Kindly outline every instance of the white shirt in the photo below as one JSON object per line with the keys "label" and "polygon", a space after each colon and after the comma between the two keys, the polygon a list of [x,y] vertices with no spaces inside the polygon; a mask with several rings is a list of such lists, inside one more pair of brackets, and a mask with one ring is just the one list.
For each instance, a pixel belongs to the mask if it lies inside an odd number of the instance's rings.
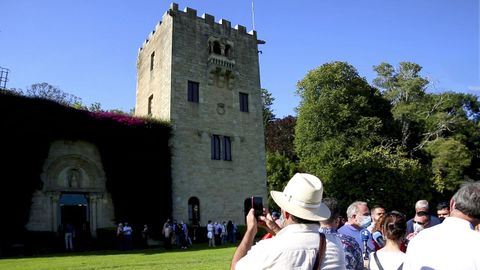
{"label": "white shirt", "polygon": [[130,226],[126,225],[123,227],[123,231],[124,235],[131,235],[132,233],[132,228]]}
{"label": "white shirt", "polygon": [[440,224],[422,231],[412,239],[408,245],[406,256],[403,268],[405,270],[413,269],[460,270],[480,269],[480,233],[473,230],[472,225],[466,220],[455,217],[448,217]]}
{"label": "white shirt", "polygon": [[207,223],[207,237],[208,239],[212,239],[213,237],[213,233],[215,228],[213,224],[209,223],[208,225]]}
{"label": "white shirt", "polygon": [[[378,259],[384,270],[397,270],[399,267],[404,261],[406,254],[400,251],[388,251],[381,249],[377,251],[376,252]],[[374,253],[372,252],[369,256],[369,269],[372,270],[379,270],[379,268],[374,257]]]}
{"label": "white shirt", "polygon": [[[319,229],[319,225],[315,224],[290,224],[285,227],[273,238],[262,240],[255,245],[248,251],[247,255],[238,261],[235,270],[249,269],[247,270],[264,269],[286,269],[311,270],[315,263],[320,242]],[[345,265],[344,254],[341,242],[335,234],[326,235],[326,251],[324,260],[321,263],[321,269],[345,269]]]}

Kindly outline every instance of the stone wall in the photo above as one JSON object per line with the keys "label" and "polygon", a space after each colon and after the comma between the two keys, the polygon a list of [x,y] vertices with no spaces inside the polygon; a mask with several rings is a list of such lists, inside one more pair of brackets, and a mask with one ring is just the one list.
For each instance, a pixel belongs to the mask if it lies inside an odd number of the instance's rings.
{"label": "stone wall", "polygon": [[[266,196],[265,156],[257,41],[256,32],[247,33],[243,25],[232,28],[230,22],[222,19],[219,23],[214,23],[214,17],[208,14],[198,17],[195,10],[187,8],[182,12],[175,3],[165,15],[139,51],[136,115],[147,115],[148,107],[145,98],[153,93],[155,103],[152,116],[170,120],[173,126],[172,150],[173,208],[174,219],[188,221],[188,200],[192,197],[198,198],[200,202],[201,223],[206,224],[207,220],[244,222],[244,200],[253,195]],[[213,134],[231,138],[232,161],[211,159],[211,139]],[[187,101],[188,81],[199,82],[199,103]],[[239,92],[248,94],[248,112],[240,112]],[[155,67],[150,71],[150,56],[155,50]]]}

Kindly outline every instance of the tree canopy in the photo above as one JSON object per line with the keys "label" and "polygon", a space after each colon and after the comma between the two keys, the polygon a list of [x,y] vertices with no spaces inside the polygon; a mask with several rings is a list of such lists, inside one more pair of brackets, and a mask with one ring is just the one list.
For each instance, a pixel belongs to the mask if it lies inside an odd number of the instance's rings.
{"label": "tree canopy", "polygon": [[344,208],[356,199],[380,204],[389,209],[408,210],[416,200],[434,198],[447,199],[464,180],[479,178],[480,153],[479,102],[476,96],[468,94],[450,92],[436,93],[426,93],[430,81],[421,75],[422,66],[414,63],[401,62],[397,68],[385,62],[373,68],[378,73],[372,85],[359,75],[354,67],[344,62],[330,62],[310,71],[297,83],[297,93],[301,98],[295,130],[294,148],[299,160],[299,170],[314,174],[320,177],[325,185],[327,195],[336,197]]}

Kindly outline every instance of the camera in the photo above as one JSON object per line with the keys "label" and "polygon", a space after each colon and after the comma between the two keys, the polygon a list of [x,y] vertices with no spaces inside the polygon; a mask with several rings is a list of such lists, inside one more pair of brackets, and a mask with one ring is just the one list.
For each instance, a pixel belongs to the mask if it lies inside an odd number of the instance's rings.
{"label": "camera", "polygon": [[252,196],[251,199],[251,205],[254,210],[254,214],[256,218],[257,218],[262,215],[263,215],[263,202],[262,197]]}

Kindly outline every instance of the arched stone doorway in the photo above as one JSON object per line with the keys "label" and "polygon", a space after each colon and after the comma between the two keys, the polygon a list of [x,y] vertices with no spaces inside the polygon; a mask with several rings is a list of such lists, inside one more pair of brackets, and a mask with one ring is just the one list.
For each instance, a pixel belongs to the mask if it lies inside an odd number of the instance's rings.
{"label": "arched stone doorway", "polygon": [[69,224],[73,226],[78,237],[86,236],[87,238],[90,234],[89,217],[89,209],[88,200],[85,194],[81,193],[62,193],[59,199],[59,208],[60,217],[59,215],[60,223],[63,226]]}
{"label": "arched stone doorway", "polygon": [[56,141],[51,144],[48,157],[44,164],[41,178],[44,184],[42,190],[37,190],[33,196],[29,222],[26,227],[32,231],[47,231],[56,232],[67,222],[75,222],[81,231],[88,236],[96,237],[96,229],[115,226],[113,205],[110,194],[107,192],[105,184],[106,180],[99,152],[94,144],[83,141]]}

